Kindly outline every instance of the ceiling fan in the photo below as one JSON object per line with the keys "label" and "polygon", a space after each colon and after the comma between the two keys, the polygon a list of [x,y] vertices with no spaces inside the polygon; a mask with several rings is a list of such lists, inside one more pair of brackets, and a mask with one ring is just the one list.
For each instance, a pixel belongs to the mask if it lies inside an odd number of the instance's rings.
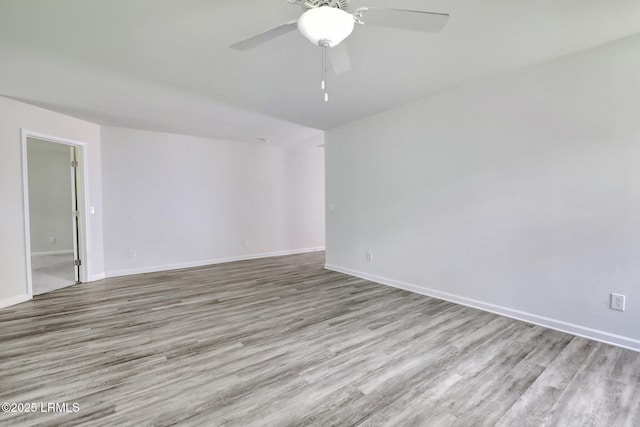
{"label": "ceiling fan", "polygon": [[[449,18],[449,14],[415,10],[387,8],[361,7],[351,11],[349,0],[284,0],[289,3],[301,6],[304,11],[298,19],[289,21],[249,37],[232,45],[233,50],[248,50],[282,35],[297,29],[315,45],[320,46],[323,50],[323,77],[321,85],[322,89],[326,90],[326,65],[327,49],[335,73],[339,74],[351,70],[351,65],[347,49],[343,41],[350,35],[356,24],[388,27],[429,32],[439,32],[444,26]],[[328,94],[325,90],[324,101],[328,101]]]}

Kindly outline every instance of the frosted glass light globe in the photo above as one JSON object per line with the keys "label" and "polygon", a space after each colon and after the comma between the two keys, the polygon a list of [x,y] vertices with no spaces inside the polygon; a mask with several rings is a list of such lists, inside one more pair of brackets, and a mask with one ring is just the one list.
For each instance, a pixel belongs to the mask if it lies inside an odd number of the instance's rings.
{"label": "frosted glass light globe", "polygon": [[297,24],[300,32],[315,45],[322,43],[326,43],[328,47],[333,47],[337,45],[349,36],[353,30],[354,26],[354,16],[340,9],[327,6],[322,7],[310,9],[302,14],[298,20]]}

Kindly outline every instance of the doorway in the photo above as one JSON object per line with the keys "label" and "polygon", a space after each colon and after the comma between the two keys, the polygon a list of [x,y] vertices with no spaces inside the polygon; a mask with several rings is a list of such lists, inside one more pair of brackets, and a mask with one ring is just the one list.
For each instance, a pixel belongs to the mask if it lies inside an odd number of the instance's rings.
{"label": "doorway", "polygon": [[84,224],[83,170],[84,146],[80,143],[23,132],[23,154],[27,259],[28,293],[32,295],[38,295],[66,287],[83,281],[86,276],[83,266],[84,241],[85,237]]}

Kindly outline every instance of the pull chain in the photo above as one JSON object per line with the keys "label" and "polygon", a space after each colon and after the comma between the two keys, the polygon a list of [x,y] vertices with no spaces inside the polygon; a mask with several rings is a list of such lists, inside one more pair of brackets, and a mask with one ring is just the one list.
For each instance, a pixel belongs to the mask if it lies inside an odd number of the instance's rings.
{"label": "pull chain", "polygon": [[328,93],[326,89],[326,52],[327,48],[330,44],[325,40],[326,41],[321,41],[320,44],[322,48],[322,75],[321,88],[324,92],[324,102],[328,102]]}

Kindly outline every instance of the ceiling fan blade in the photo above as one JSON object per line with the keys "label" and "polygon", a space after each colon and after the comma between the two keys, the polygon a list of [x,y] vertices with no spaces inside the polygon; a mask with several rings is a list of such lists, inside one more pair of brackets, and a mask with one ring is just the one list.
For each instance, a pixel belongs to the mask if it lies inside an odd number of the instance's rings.
{"label": "ceiling fan blade", "polygon": [[351,65],[348,51],[345,41],[335,46],[328,49],[328,52],[335,74],[341,74],[347,72],[351,70]]}
{"label": "ceiling fan blade", "polygon": [[449,19],[449,14],[401,9],[388,9],[364,7],[357,10],[356,13],[359,13],[365,25],[379,26],[428,32],[440,32]]}
{"label": "ceiling fan blade", "polygon": [[272,28],[231,45],[231,48],[242,51],[250,49],[296,29],[297,27],[297,20],[293,20]]}

